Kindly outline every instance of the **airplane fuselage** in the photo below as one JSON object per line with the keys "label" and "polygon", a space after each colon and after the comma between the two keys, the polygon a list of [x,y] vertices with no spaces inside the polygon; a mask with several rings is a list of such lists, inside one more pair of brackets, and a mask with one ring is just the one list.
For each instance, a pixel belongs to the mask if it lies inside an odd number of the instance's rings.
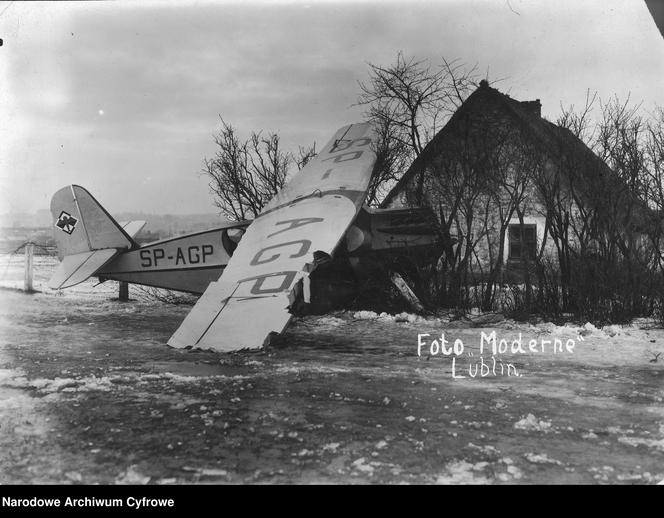
{"label": "airplane fuselage", "polygon": [[[202,294],[210,283],[219,279],[250,221],[244,221],[217,228],[157,241],[122,253],[113,259],[95,274],[101,280],[114,280],[196,294]],[[397,253],[436,250],[437,235],[431,224],[431,215],[424,209],[363,209],[345,237],[340,252],[353,257],[360,257],[374,253],[383,254],[393,252]]]}
{"label": "airplane fuselage", "polygon": [[250,223],[243,222],[230,227],[217,228],[159,241],[122,253],[96,273],[100,280],[114,280],[198,294],[202,294],[210,283],[219,279],[235,248],[242,232]]}

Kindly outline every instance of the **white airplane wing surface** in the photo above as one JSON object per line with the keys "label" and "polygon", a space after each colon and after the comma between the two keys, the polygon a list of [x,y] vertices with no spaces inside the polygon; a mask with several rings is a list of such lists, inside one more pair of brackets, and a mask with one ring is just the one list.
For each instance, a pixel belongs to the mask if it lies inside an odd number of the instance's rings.
{"label": "white airplane wing surface", "polygon": [[248,228],[218,282],[212,282],[168,342],[173,347],[191,347],[224,351],[262,347],[272,333],[281,333],[292,318],[288,308],[294,300],[297,283],[314,269],[313,253],[320,252],[331,255],[356,216],[365,198],[375,160],[371,125],[365,123],[346,126],[340,129],[318,155],[299,172],[292,179],[270,202]]}

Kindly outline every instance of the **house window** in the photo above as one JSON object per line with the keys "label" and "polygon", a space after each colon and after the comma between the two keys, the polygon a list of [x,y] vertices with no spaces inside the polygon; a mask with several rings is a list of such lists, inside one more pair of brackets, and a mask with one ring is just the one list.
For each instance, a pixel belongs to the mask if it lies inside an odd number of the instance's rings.
{"label": "house window", "polygon": [[528,258],[533,261],[536,257],[537,245],[537,238],[536,225],[517,225],[509,225],[508,230],[509,243],[508,246],[509,251],[508,256],[508,260],[513,261],[522,261]]}

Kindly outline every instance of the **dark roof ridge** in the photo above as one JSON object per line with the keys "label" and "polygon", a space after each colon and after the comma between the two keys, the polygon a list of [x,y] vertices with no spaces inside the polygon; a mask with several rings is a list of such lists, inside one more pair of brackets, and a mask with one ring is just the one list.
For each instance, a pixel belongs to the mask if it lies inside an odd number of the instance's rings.
{"label": "dark roof ridge", "polygon": [[402,186],[410,180],[421,168],[431,153],[435,152],[434,149],[439,141],[443,139],[455,122],[460,118],[462,113],[466,111],[469,104],[481,94],[490,94],[501,100],[513,113],[519,119],[529,118],[529,116],[522,112],[521,108],[514,108],[513,103],[521,103],[489,85],[488,81],[482,79],[478,87],[467,97],[452,115],[444,126],[429,142],[420,154],[414,160],[408,169],[397,182],[397,183],[380,204],[380,208],[385,208],[390,201],[394,198]]}
{"label": "dark roof ridge", "polygon": [[563,144],[573,145],[588,156],[592,155],[594,160],[602,163],[607,170],[612,171],[606,163],[601,160],[582,140],[568,129],[557,125],[543,117],[535,115],[523,107],[521,103],[533,101],[519,101],[491,86],[486,80],[482,80],[477,88],[461,105],[444,126],[431,140],[413,162],[391,191],[387,195],[379,207],[386,207],[400,191],[403,186],[425,165],[429,156],[434,153],[438,143],[442,141],[461,115],[479,94],[490,95],[497,99],[514,118],[552,153],[557,153],[559,149],[552,149],[551,142],[560,142],[563,138]]}
{"label": "dark roof ridge", "polygon": [[469,95],[460,105],[440,131],[435,135],[432,138],[419,155],[415,158],[410,166],[386,196],[379,206],[384,209],[404,184],[408,182],[428,156],[432,151],[438,141],[442,140],[443,136],[447,133],[452,125],[460,116],[459,114],[465,109],[471,100],[480,90],[488,87],[488,83],[482,79],[478,88]]}

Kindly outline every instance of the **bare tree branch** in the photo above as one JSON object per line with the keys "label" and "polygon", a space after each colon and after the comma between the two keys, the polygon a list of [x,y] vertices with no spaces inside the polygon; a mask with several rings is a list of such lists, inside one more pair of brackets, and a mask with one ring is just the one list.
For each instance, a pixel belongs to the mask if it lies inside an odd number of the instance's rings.
{"label": "bare tree branch", "polygon": [[244,220],[256,217],[265,205],[284,186],[289,168],[295,163],[291,153],[285,152],[281,149],[279,135],[272,133],[265,135],[261,132],[255,132],[246,140],[241,140],[234,128],[220,117],[222,127],[213,137],[217,148],[213,158],[204,158],[202,174],[208,177],[210,189],[214,196],[216,205],[226,217],[232,220]]}

